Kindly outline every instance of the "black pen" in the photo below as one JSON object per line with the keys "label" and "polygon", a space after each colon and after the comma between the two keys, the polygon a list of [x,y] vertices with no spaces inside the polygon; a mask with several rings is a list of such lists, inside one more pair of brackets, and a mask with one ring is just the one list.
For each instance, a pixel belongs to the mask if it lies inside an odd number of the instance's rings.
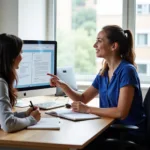
{"label": "black pen", "polygon": [[71,105],[70,104],[66,104],[65,107],[69,109],[71,108]]}
{"label": "black pen", "polygon": [[30,103],[32,105],[30,105],[33,109],[34,111],[35,109],[35,108],[31,100]]}

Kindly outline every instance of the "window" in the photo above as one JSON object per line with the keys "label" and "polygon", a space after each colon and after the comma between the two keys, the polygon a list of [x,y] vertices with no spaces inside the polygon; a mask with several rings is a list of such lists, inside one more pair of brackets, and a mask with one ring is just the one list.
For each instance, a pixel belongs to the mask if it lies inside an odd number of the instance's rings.
{"label": "window", "polygon": [[149,44],[148,43],[148,34],[144,34],[140,33],[141,34],[137,34],[137,46],[141,46]]}
{"label": "window", "polygon": [[149,8],[150,7],[149,4],[137,4],[137,14],[146,14],[150,13]]}
{"label": "window", "polygon": [[137,5],[138,9],[142,9],[142,5],[140,4]]}
{"label": "window", "polygon": [[95,43],[97,34],[103,26],[114,23],[122,27],[122,0],[116,0],[112,1],[108,0],[100,0],[96,1],[88,0],[67,0],[63,1],[61,0],[57,0],[57,21],[56,19],[57,25],[56,30],[57,32],[56,39],[58,43],[58,55],[57,60],[58,67],[69,66],[73,66],[75,71],[77,80],[82,81],[92,80],[101,68],[101,60],[96,58],[95,50],[92,45]]}
{"label": "window", "polygon": [[147,74],[147,64],[137,64],[137,69],[139,74]]}
{"label": "window", "polygon": [[147,13],[149,13],[150,1],[148,0],[143,1],[139,0],[136,0],[137,11],[138,11],[138,7],[140,8],[141,6],[138,5],[142,5],[142,11],[142,15],[136,14],[135,30],[136,40],[135,52],[136,54],[136,61],[138,65],[138,71],[141,83],[143,83],[150,84],[150,64],[149,60],[150,56],[150,50],[149,46],[150,38],[149,40],[150,32],[150,14]]}
{"label": "window", "polygon": [[94,4],[97,4],[97,0],[94,0]]}
{"label": "window", "polygon": [[140,14],[142,13],[142,5],[140,4],[138,5],[137,6],[137,13]]}

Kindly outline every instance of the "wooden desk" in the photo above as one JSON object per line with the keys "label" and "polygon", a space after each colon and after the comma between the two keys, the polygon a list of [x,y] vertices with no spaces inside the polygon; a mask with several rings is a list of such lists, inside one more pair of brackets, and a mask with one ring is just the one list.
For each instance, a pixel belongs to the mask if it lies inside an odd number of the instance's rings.
{"label": "wooden desk", "polygon": [[[85,121],[75,122],[63,119],[61,119],[61,126],[60,130],[25,130],[27,129],[14,133],[6,133],[1,130],[0,131],[0,147],[5,146],[5,147],[18,148],[36,149],[39,150],[50,150],[55,149],[55,150],[82,149],[99,135],[112,123],[114,119],[110,118],[100,118],[102,119],[87,120]],[[42,112],[42,117],[51,117],[48,115],[44,114],[44,111],[40,111]],[[69,101],[68,100],[67,98],[59,98],[59,100],[62,99]],[[32,99],[33,103],[35,103],[35,100],[37,101],[37,99],[36,99]],[[23,110],[19,108],[18,108],[17,107],[17,111]],[[45,100],[49,98],[47,97],[46,96]]]}

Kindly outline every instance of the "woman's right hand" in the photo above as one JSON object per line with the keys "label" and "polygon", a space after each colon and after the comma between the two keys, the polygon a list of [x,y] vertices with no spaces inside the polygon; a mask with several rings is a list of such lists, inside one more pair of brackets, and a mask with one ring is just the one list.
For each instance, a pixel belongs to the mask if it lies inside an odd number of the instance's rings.
{"label": "woman's right hand", "polygon": [[41,116],[41,114],[39,110],[37,109],[33,111],[29,114],[32,116],[37,120],[37,122],[40,120]]}
{"label": "woman's right hand", "polygon": [[50,80],[50,84],[51,86],[63,88],[63,84],[64,85],[66,84],[55,75],[47,73],[47,75],[52,77]]}

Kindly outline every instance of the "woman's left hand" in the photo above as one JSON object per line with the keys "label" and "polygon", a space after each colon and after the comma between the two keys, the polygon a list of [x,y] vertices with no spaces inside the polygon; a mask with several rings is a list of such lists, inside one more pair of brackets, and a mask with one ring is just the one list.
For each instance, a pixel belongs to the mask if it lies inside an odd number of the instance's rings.
{"label": "woman's left hand", "polygon": [[87,113],[89,113],[89,108],[90,110],[89,106],[86,105],[80,101],[76,101],[72,103],[72,110],[76,112]]}

